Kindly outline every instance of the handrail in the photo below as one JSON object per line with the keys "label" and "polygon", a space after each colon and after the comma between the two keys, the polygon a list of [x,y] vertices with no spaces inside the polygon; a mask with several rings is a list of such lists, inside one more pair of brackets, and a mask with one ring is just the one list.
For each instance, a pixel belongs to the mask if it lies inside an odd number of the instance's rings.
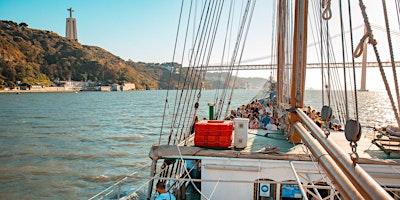
{"label": "handrail", "polygon": [[313,137],[317,139],[318,141],[332,158],[333,158],[340,168],[347,176],[363,196],[369,199],[393,199],[368,173],[358,165],[354,166],[352,161],[349,155],[344,152],[332,139],[326,137],[323,131],[299,108],[295,109],[298,116],[309,129]]}
{"label": "handrail", "polygon": [[300,122],[295,122],[294,127],[299,134],[303,141],[307,146],[310,150],[317,161],[322,167],[327,175],[328,175],[332,182],[340,193],[342,195],[347,199],[364,199],[357,189],[355,188],[353,184],[345,174],[340,169],[333,159],[326,151],[308,132],[303,126]]}

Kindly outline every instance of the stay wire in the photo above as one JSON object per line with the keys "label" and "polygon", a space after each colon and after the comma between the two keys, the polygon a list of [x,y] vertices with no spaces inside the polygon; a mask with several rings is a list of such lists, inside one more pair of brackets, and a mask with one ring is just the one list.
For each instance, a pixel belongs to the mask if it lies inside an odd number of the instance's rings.
{"label": "stay wire", "polygon": [[[392,67],[392,71],[394,79],[394,82],[397,100],[398,110],[399,108],[398,112],[400,112],[400,103],[399,86],[397,76],[397,74],[394,57],[393,52],[393,48],[390,31],[389,22],[386,5],[386,0],[382,0],[382,3],[384,14],[386,29],[387,37],[389,48],[390,56]],[[400,127],[400,124],[398,124],[399,125]]]}
{"label": "stay wire", "polygon": [[[347,87],[346,68],[345,64],[346,62],[345,52],[344,39],[344,31],[343,16],[342,1],[339,1],[339,6],[340,16],[339,14],[340,20],[341,32],[342,50],[343,69],[344,83],[344,88],[345,94],[344,92],[345,97],[346,119],[349,119],[349,113],[348,102]],[[356,82],[354,82],[355,88],[356,86]],[[357,122],[358,120],[358,114],[357,117]]]}
{"label": "stay wire", "polygon": [[[164,105],[163,117],[161,126],[160,131],[158,145],[162,144],[161,143],[161,138],[163,130],[165,118],[166,111],[169,104],[168,100],[169,90],[171,86],[171,82],[172,78],[173,70],[172,70],[171,70],[168,83],[168,87],[166,97],[166,101]],[[177,42],[179,34],[180,24],[182,18],[182,14],[183,10],[184,0],[182,0],[180,12],[178,23],[178,24],[175,41],[174,50],[172,60],[172,69],[173,69],[173,63],[174,63],[177,46]]]}
{"label": "stay wire", "polygon": [[[192,5],[193,1],[191,1],[189,9],[189,14],[186,27],[185,38],[183,48],[182,55],[185,55],[186,47],[187,42],[188,38],[190,23],[191,18],[192,14]],[[178,110],[180,106],[180,103],[178,103],[178,107],[175,111],[176,115],[175,116],[173,125],[171,127],[172,130],[175,126],[176,120],[178,114]],[[178,88],[176,94],[176,100],[178,99],[179,87],[180,79],[178,81]],[[173,144],[174,144],[177,142],[179,142],[179,140],[177,141],[175,136]],[[175,135],[178,133],[180,125],[178,123],[178,130],[177,130]],[[181,61],[181,62],[183,66],[183,62],[184,56],[182,56]],[[192,69],[189,66],[187,69],[187,72]],[[180,78],[181,76],[181,72],[179,76]],[[185,82],[184,85],[186,85]],[[177,105],[176,103],[175,105]],[[170,144],[169,142],[168,144]]]}
{"label": "stay wire", "polygon": [[[168,146],[171,142],[171,138],[175,131],[174,144],[176,141],[176,135],[178,132],[180,128],[179,124],[178,124],[176,132],[175,129],[178,117],[180,112],[179,112],[181,105],[183,95],[184,91],[182,89],[179,93],[180,83],[183,70],[183,62],[184,56],[182,56],[181,61],[181,65],[178,82],[178,86],[176,92],[175,102],[174,107],[174,112],[173,117],[171,123],[171,130],[170,135],[168,141]],[[186,31],[183,50],[182,55],[185,55],[187,41],[190,19],[192,11],[192,2],[191,0],[189,11],[189,15],[186,28]],[[187,68],[185,75],[185,78],[182,87],[183,88],[185,87],[188,74],[191,68]]]}
{"label": "stay wire", "polygon": [[[256,2],[256,0],[254,0],[252,5],[251,10],[249,14],[249,19],[247,23],[247,26],[243,42],[242,48],[239,59],[238,64],[239,65],[240,65],[243,54],[244,51],[247,38],[249,29],[251,24],[252,17],[253,15]],[[233,82],[231,92],[228,99],[228,104],[226,110],[226,116],[229,112],[231,101],[233,94],[233,89],[236,83],[236,82],[238,75],[238,71],[237,69]]]}
{"label": "stay wire", "polygon": [[276,14],[276,10],[278,10],[277,5],[277,0],[274,0],[273,3],[273,8],[276,8],[272,10],[274,11],[273,12],[272,16],[273,16],[272,20],[272,24],[271,41],[271,47],[270,51],[272,55],[271,54],[270,61],[271,67],[270,72],[271,70],[270,77],[274,76],[275,73],[273,73],[272,64],[274,63],[273,59],[275,55],[274,52],[275,52],[274,49],[276,49],[277,45],[274,39],[274,38],[278,39],[275,36],[276,33],[275,28],[277,25]]}
{"label": "stay wire", "polygon": [[[175,105],[174,110],[174,114],[171,125],[171,130],[170,137],[168,141],[168,144],[170,144],[170,140],[177,122],[178,118],[179,115],[181,120],[182,117],[182,113],[181,104],[183,104],[183,106],[187,105],[186,103],[182,103],[182,98],[185,92],[187,96],[187,90],[184,89],[186,86],[189,81],[190,83],[190,78],[188,78],[189,74],[192,73],[192,60],[195,59],[198,54],[198,49],[192,51],[190,56],[189,65],[186,70],[185,77],[183,81],[182,86],[177,88],[176,93]],[[200,19],[199,28],[199,31],[202,26],[202,22],[206,21],[207,16],[205,16],[205,14],[207,6],[207,2],[205,2],[202,10],[202,14]],[[201,35],[200,31],[196,32],[195,44],[202,42],[201,41]],[[187,27],[186,32],[185,45],[183,46],[186,46],[187,37],[188,33],[188,29]],[[182,56],[182,64],[183,62],[184,56]],[[180,75],[182,74],[183,70],[181,70]],[[179,124],[178,127],[177,125],[178,129],[177,133],[179,130]],[[184,52],[181,54],[183,55],[186,53]],[[189,27],[189,19],[188,21],[188,25]]]}
{"label": "stay wire", "polygon": [[[353,77],[354,81],[354,100],[355,104],[356,120],[358,121],[359,114],[358,105],[358,97],[357,92],[356,77],[355,60],[354,56],[351,56],[352,60]],[[351,2],[352,1],[348,0],[348,12],[349,18],[348,16],[349,21],[350,31],[351,49],[351,52],[354,52],[354,42],[352,24],[352,17],[351,6]]]}
{"label": "stay wire", "polygon": [[[185,133],[189,130],[190,126],[190,124],[186,122],[186,119],[190,117],[191,116],[194,103],[195,102],[191,100],[195,98],[195,95],[197,90],[201,91],[202,73],[203,69],[197,70],[192,69],[194,68],[189,68],[190,73],[190,77],[188,80],[188,90],[185,90],[186,92],[183,102],[190,102],[192,103],[187,103],[185,104],[186,108],[182,109],[181,115],[179,119],[179,127],[182,126],[180,130],[179,138],[177,142],[175,143],[173,144],[177,144]],[[206,30],[210,30],[212,26],[209,25],[213,23],[213,17],[209,20],[208,16],[213,16],[216,9],[215,5],[216,1],[214,1],[214,3],[208,11],[207,17],[205,21],[207,21],[207,25],[205,27]],[[203,49],[201,54],[204,54],[206,51],[204,47]],[[209,39],[206,39],[205,43],[208,43]],[[210,33],[210,31],[205,31],[205,33]],[[209,35],[205,37],[209,38]],[[194,66],[197,66],[195,62]],[[189,106],[190,108],[190,113],[189,110]],[[174,136],[177,137],[177,134]],[[200,58],[199,61],[201,60]],[[189,119],[188,122],[190,121]]]}
{"label": "stay wire", "polygon": [[400,30],[400,1],[398,0],[396,0],[395,4],[396,8],[397,17],[399,28]]}
{"label": "stay wire", "polygon": [[[393,111],[395,115],[396,120],[398,125],[400,125],[400,119],[398,113],[398,111],[394,102],[392,94],[389,87],[385,72],[384,71],[380,57],[377,47],[376,48],[377,43],[373,36],[372,31],[368,18],[366,11],[366,7],[363,2],[362,0],[359,0],[359,5],[361,10],[365,25],[366,25],[368,34],[369,42],[370,43],[372,44],[375,54],[378,64],[381,74],[382,78],[384,82],[385,88],[389,97]],[[360,42],[359,46],[361,44]]]}
{"label": "stay wire", "polygon": [[233,67],[238,54],[243,33],[244,28],[248,14],[249,4],[250,6],[250,0],[248,0],[246,5],[245,12],[241,21],[239,30],[236,41],[233,54],[231,59],[231,63],[229,65],[228,75],[226,76],[224,84],[224,88],[222,96],[220,102],[219,101],[218,112],[217,110],[218,115],[221,114],[222,110],[221,110],[227,94],[227,89],[229,88],[229,84],[232,76]]}
{"label": "stay wire", "polygon": [[[228,51],[226,49],[228,41],[229,28],[231,27],[231,20],[233,19],[232,15],[234,10],[234,2],[236,1],[231,1],[230,3],[230,7],[227,21],[225,39],[224,37],[224,42],[222,54],[221,63],[220,63],[222,67],[224,64],[224,59],[226,51],[228,54],[229,52],[229,48]],[[221,79],[221,73],[218,73],[218,79],[216,92],[214,98],[216,103],[218,100],[219,93],[221,82],[222,81],[218,81]],[[229,32],[232,32],[232,28],[231,31]]]}
{"label": "stay wire", "polygon": [[[213,17],[213,22],[214,30],[211,37],[209,50],[210,53],[213,45],[213,44],[215,40],[216,30],[218,26],[219,20],[222,12],[223,2],[221,1],[219,1],[219,5],[214,9],[214,13],[213,15],[217,14],[217,18]],[[204,80],[204,74],[203,70],[197,70],[198,74],[195,74],[195,80],[193,83],[193,88],[197,88],[200,92],[202,90],[202,84]],[[189,116],[193,116],[194,119],[195,115],[192,115],[192,111],[194,107],[195,106],[191,106],[191,111],[185,113],[189,113]],[[206,57],[207,63],[200,65],[208,65],[209,59],[210,58],[207,58]],[[199,101],[200,95],[200,93],[198,95],[197,101]],[[193,100],[195,97],[195,93],[193,93]],[[209,57],[211,55],[209,52],[208,56]],[[186,128],[190,128],[189,126]]]}

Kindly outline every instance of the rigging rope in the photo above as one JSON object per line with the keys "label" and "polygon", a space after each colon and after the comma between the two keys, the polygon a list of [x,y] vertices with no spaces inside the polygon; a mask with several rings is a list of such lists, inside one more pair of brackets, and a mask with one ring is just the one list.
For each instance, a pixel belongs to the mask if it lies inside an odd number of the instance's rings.
{"label": "rigging rope", "polygon": [[[341,31],[342,51],[343,69],[343,76],[346,77],[346,69],[345,62],[346,64],[345,50],[344,43],[345,45],[344,38],[344,26],[343,21],[342,4],[340,0],[339,2],[340,20]],[[350,119],[349,118],[348,99],[347,92],[345,92],[345,96],[346,120]],[[344,80],[344,91],[347,91],[347,82],[345,77]],[[358,120],[358,115],[357,118]]]}
{"label": "rigging rope", "polygon": [[397,17],[399,28],[400,30],[400,1],[398,0],[396,0],[395,5],[396,5]]}
{"label": "rigging rope", "polygon": [[[247,23],[247,27],[244,38],[242,48],[238,62],[239,66],[240,65],[243,55],[248,34],[248,33],[250,26],[252,18],[253,15],[256,2],[256,0],[254,0],[249,14],[249,19]],[[226,111],[226,116],[229,112],[229,108],[233,94],[233,89],[236,83],[236,82],[238,75],[238,70],[236,70],[236,75],[234,76],[234,80],[233,80],[231,92],[228,101],[228,103]]]}
{"label": "rigging rope", "polygon": [[230,66],[228,71],[229,71],[224,83],[224,88],[221,100],[219,102],[217,109],[216,115],[218,118],[221,114],[223,107],[224,102],[227,94],[227,90],[231,81],[233,68],[235,63],[236,58],[237,58],[243,36],[243,32],[246,25],[247,19],[249,15],[250,4],[250,0],[248,0],[246,5],[245,12],[242,17],[242,18],[235,45],[233,54],[231,60]]}
{"label": "rigging rope", "polygon": [[[315,23],[310,23],[312,27],[312,25],[318,25],[321,27],[316,27],[315,30],[319,29],[319,33],[320,37],[318,43],[320,43],[320,49],[316,49],[316,51],[320,51],[321,73],[322,85],[321,90],[321,97],[322,105],[327,105],[324,103],[325,99],[324,96],[328,96],[330,100],[329,104],[331,108],[335,107],[336,112],[338,112],[338,115],[336,115],[340,121],[344,123],[343,119],[344,113],[346,107],[344,95],[344,92],[338,92],[343,90],[339,73],[337,68],[331,68],[330,66],[329,72],[325,67],[324,62],[325,58],[330,62],[336,62],[335,56],[333,48],[333,44],[332,40],[337,37],[343,34],[337,35],[336,34],[333,38],[330,34],[326,34],[327,30],[327,23],[323,23],[322,14],[322,6],[319,4],[322,2],[314,2],[313,6],[315,19]],[[328,46],[326,44],[330,44],[324,51],[324,46]],[[329,88],[325,88],[325,85],[329,85]],[[327,77],[331,77],[329,81]],[[314,34],[313,35],[313,36],[316,41]],[[325,55],[329,55],[329,58]],[[363,26],[359,26],[358,28]]]}
{"label": "rigging rope", "polygon": [[[277,5],[277,0],[274,0],[273,3],[273,8],[277,8],[275,9],[273,9],[272,29],[271,38],[271,48],[270,52],[271,52],[270,60],[271,68],[271,72],[270,76],[272,77],[275,76],[276,73],[273,73],[274,70],[272,69],[273,59],[275,55],[274,52],[275,52],[274,49],[278,49],[275,47],[277,46],[275,41],[277,40],[277,37],[275,37],[275,32],[276,34],[275,28],[277,23],[276,22],[276,10],[278,10]],[[275,38],[276,40],[273,39]]]}
{"label": "rigging rope", "polygon": [[170,74],[168,83],[168,87],[167,91],[165,104],[164,106],[163,117],[161,126],[160,130],[160,134],[158,144],[159,146],[161,142],[162,131],[163,133],[163,127],[165,119],[166,109],[167,111],[167,106],[169,105],[168,100],[169,88],[170,90],[172,77],[173,69],[173,64],[175,59],[175,55],[177,46],[177,42],[179,34],[180,24],[182,16],[184,1],[185,0],[182,0],[181,6],[180,13],[177,30],[175,41],[174,50],[171,65],[172,63],[172,66]]}
{"label": "rigging rope", "polygon": [[[322,19],[324,18],[320,17],[320,39],[321,43],[320,44],[321,68],[321,93],[322,105],[324,105],[324,84],[323,79],[324,81],[324,75],[323,71],[324,65],[322,64],[324,59],[324,43],[322,42],[323,40],[323,23]],[[322,16],[323,11],[322,10],[323,6],[321,4],[320,11],[320,15]]]}
{"label": "rigging rope", "polygon": [[[192,4],[193,2],[191,1],[189,9],[189,16],[187,21],[186,30],[185,38],[184,42],[183,55],[186,49],[186,45],[187,41],[188,33],[192,10]],[[175,118],[171,127],[172,130],[175,125]],[[176,95],[175,102],[177,101],[178,94],[178,90],[177,89]],[[174,112],[177,114],[175,115],[176,117],[178,113],[176,109],[174,109]],[[174,144],[178,142],[180,141],[176,141],[176,136],[174,139]],[[183,62],[184,57],[182,55],[181,62],[182,64]],[[178,87],[179,89],[180,79],[178,81]],[[168,144],[170,144],[170,137],[169,139]],[[180,72],[179,78],[182,76],[181,75],[181,74]],[[172,131],[170,134],[170,136],[171,138]],[[179,105],[178,108],[179,110],[180,104],[177,105]],[[182,65],[181,68],[182,70]],[[188,72],[190,69],[187,71]],[[181,69],[180,71],[182,71]],[[176,103],[175,104],[176,107]],[[178,126],[179,128],[179,125]],[[177,132],[178,134],[178,131]]]}
{"label": "rigging rope", "polygon": [[332,16],[331,5],[331,0],[322,0],[321,4],[323,9],[324,7],[324,10],[322,14],[322,18],[325,20],[330,20]]}
{"label": "rigging rope", "polygon": [[[353,75],[354,83],[354,96],[356,117],[357,122],[359,120],[358,118],[359,114],[358,107],[357,87],[356,76],[355,61],[354,56],[351,56],[352,60]],[[350,0],[348,0],[348,6],[349,22],[350,30],[351,48],[351,52],[354,52],[354,43],[352,27],[352,20],[351,5]]]}
{"label": "rigging rope", "polygon": [[399,89],[397,75],[393,51],[391,36],[390,32],[389,21],[386,6],[386,1],[384,0],[382,0],[383,7],[385,20],[386,30],[390,53],[390,57],[392,66],[393,75],[394,79],[395,88],[397,99],[397,104],[399,107],[399,109],[400,109],[400,102]]}
{"label": "rigging rope", "polygon": [[359,0],[359,5],[361,9],[363,18],[364,18],[364,22],[367,28],[369,43],[373,45],[373,47],[376,57],[381,74],[382,78],[384,82],[385,88],[388,94],[395,116],[398,126],[400,126],[400,120],[396,106],[394,103],[393,97],[389,87],[385,72],[384,71],[381,60],[380,59],[379,53],[376,46],[378,44],[377,43],[372,34],[371,26],[370,25],[366,11],[366,8],[362,0]]}

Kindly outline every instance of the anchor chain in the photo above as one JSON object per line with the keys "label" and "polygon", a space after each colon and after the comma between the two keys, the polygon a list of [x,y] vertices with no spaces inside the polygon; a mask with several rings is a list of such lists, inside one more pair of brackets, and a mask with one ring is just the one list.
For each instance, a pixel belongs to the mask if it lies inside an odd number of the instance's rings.
{"label": "anchor chain", "polygon": [[327,139],[329,137],[330,133],[330,127],[329,129],[330,125],[330,122],[328,121],[325,122],[326,125],[324,129],[324,133]]}
{"label": "anchor chain", "polygon": [[351,152],[350,157],[353,163],[353,166],[356,166],[357,162],[358,162],[359,156],[357,152],[357,142],[350,142],[351,150],[352,148],[352,154]]}

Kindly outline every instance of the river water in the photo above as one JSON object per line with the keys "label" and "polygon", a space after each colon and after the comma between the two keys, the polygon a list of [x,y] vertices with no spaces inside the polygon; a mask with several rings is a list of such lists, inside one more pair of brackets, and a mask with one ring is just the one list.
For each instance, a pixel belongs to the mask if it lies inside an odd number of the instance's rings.
{"label": "river water", "polygon": [[[149,176],[150,159],[148,155],[151,145],[156,144],[158,140],[165,99],[166,91],[106,92],[52,93],[0,93],[0,199],[87,199],[111,185],[120,179],[135,171],[140,171],[130,182],[130,191],[146,183],[145,177]],[[385,92],[381,91],[360,92],[360,112],[362,125],[373,126],[376,120],[381,124],[393,123],[393,113]],[[256,90],[239,90],[234,93],[232,102],[233,108],[248,102],[257,92]],[[321,109],[321,91],[307,91],[305,104]],[[202,99],[208,99],[200,103],[199,114],[200,118],[208,116],[207,102],[213,98],[214,91],[207,90],[202,93]],[[379,115],[371,118],[371,113]]]}

